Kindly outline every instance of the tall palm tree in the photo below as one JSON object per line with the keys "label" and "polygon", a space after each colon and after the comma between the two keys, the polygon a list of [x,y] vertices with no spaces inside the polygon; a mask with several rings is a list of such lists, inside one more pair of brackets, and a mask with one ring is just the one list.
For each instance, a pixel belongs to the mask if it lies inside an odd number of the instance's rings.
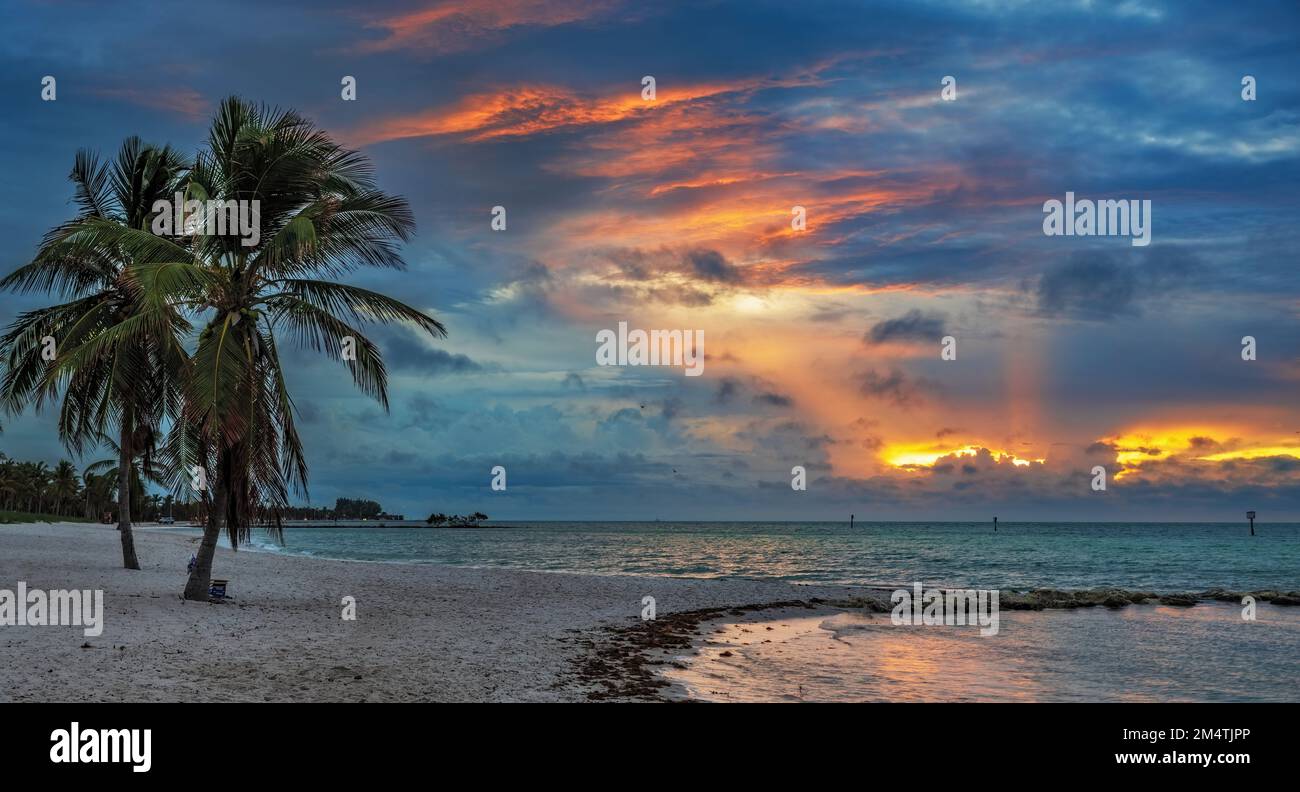
{"label": "tall palm tree", "polygon": [[308,470],[276,341],[281,338],[345,362],[356,385],[387,409],[387,375],[380,351],[355,325],[364,322],[407,322],[437,339],[447,335],[441,322],[398,300],[332,280],[362,266],[405,268],[397,244],[410,238],[415,224],[406,200],[378,191],[368,159],[342,147],[296,112],[259,107],[233,96],[222,103],[186,182],[187,195],[200,200],[259,202],[260,240],[248,246],[240,236],[210,234],[198,226],[184,240],[162,239],[159,245],[131,244],[138,254],[134,270],[151,305],[199,305],[206,320],[191,361],[182,419],[177,421],[163,450],[178,490],[192,465],[202,468],[211,487],[202,493],[208,520],[184,597],[206,600],[217,539],[224,528],[233,547],[246,540],[254,521],[267,521],[278,531],[278,517],[292,489],[305,495]]}
{"label": "tall palm tree", "polygon": [[[118,509],[124,567],[139,570],[131,528],[131,472],[134,458],[155,444],[165,413],[179,413],[181,382],[188,361],[181,341],[190,328],[175,305],[149,300],[132,266],[166,242],[149,231],[155,201],[172,197],[186,171],[185,158],[169,147],[153,147],[133,137],[124,141],[114,162],[101,165],[97,156],[84,150],[77,154],[71,174],[79,215],[48,233],[34,260],[0,281],[0,288],[58,292],[67,302],[21,314],[0,337],[0,357],[7,369],[0,387],[0,402],[13,413],[33,402],[37,410],[64,392],[58,427],[65,446],[80,455],[85,445],[115,430],[119,453]],[[41,356],[43,338],[56,339],[56,356],[50,361]]]}

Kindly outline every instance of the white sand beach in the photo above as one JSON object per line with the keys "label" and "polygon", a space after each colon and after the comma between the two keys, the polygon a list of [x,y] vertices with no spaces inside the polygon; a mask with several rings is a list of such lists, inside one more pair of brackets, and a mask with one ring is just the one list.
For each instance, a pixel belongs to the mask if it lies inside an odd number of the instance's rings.
{"label": "white sand beach", "polygon": [[[744,580],[703,580],[541,573],[428,565],[335,561],[219,549],[213,576],[230,580],[231,601],[215,604],[182,601],[186,564],[198,538],[142,529],[135,533],[142,570],[122,570],[118,534],[112,526],[64,523],[0,525],[0,589],[14,590],[20,580],[30,589],[103,589],[104,627],[101,636],[87,637],[74,626],[0,626],[0,701],[580,701],[595,688],[573,672],[603,628],[638,624],[644,595],[655,596],[658,616],[706,608],[853,594],[851,589]],[[356,597],[356,621],[341,619],[344,596]]]}

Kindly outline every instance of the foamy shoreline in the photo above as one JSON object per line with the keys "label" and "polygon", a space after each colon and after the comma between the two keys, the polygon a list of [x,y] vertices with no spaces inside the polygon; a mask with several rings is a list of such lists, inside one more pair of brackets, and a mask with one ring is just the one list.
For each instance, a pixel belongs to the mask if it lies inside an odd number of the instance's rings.
{"label": "foamy shoreline", "polygon": [[[0,525],[0,588],[14,588],[19,580],[32,589],[103,589],[105,614],[102,636],[88,638],[76,627],[0,627],[0,702],[36,701],[584,701],[601,686],[573,672],[608,628],[639,625],[643,596],[654,596],[659,617],[685,611],[792,599],[852,597],[855,589],[754,580],[711,580],[548,573],[419,564],[370,563],[218,549],[213,576],[230,580],[231,601],[219,604],[185,602],[179,597],[197,538],[144,529],[135,533],[142,570],[121,569],[119,536],[112,526],[63,523]],[[355,596],[357,620],[343,621],[341,600]]]}

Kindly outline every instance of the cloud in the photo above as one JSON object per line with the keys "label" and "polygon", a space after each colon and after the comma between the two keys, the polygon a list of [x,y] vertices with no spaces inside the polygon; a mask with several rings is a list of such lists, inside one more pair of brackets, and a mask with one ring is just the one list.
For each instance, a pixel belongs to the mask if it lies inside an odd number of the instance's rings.
{"label": "cloud", "polygon": [[581,21],[602,15],[618,4],[609,0],[446,0],[442,2],[425,3],[423,8],[377,20],[368,26],[383,30],[383,37],[363,42],[357,49],[362,52],[380,52],[394,50],[410,50],[431,54],[443,54],[469,49],[494,40],[501,34],[514,28],[529,27],[553,27]]}
{"label": "cloud", "polygon": [[1066,262],[1041,277],[1035,288],[1036,310],[1041,315],[1096,320],[1139,314],[1143,303],[1155,297],[1166,296],[1189,285],[1203,270],[1199,257],[1179,247],[1127,252],[1128,261],[1121,261],[1119,256],[1110,252],[1080,251],[1072,254]]}
{"label": "cloud", "polygon": [[793,398],[784,394],[773,392],[764,392],[756,395],[753,400],[755,404],[785,408],[793,406],[794,402]]}
{"label": "cloud", "polygon": [[391,370],[432,375],[478,373],[496,368],[482,365],[464,354],[450,352],[430,345],[430,342],[409,332],[385,332],[376,342],[380,347],[386,363]]}
{"label": "cloud", "polygon": [[691,273],[705,281],[732,284],[740,283],[743,279],[743,272],[724,258],[722,254],[715,250],[696,249],[688,252],[685,256],[685,260],[689,267]]}
{"label": "cloud", "polygon": [[624,248],[605,248],[598,251],[598,258],[613,265],[618,279],[640,282],[663,280],[680,281],[679,276],[709,284],[737,285],[745,280],[745,271],[730,261],[716,249],[698,247],[682,249],[663,246],[656,249]]}
{"label": "cloud", "polygon": [[732,377],[724,377],[719,381],[717,390],[715,396],[715,401],[719,404],[728,404],[734,399],[740,388],[740,383]]}
{"label": "cloud", "polygon": [[1110,255],[1093,253],[1075,253],[1068,262],[1043,276],[1038,283],[1036,290],[1037,309],[1040,314],[1088,319],[1105,319],[1135,312],[1134,302],[1138,287],[1137,277],[1130,265],[1120,264]]}
{"label": "cloud", "polygon": [[898,341],[937,342],[946,335],[944,317],[937,315],[927,315],[918,310],[911,310],[902,317],[881,321],[872,326],[863,338],[868,344],[877,345]]}
{"label": "cloud", "polygon": [[602,127],[624,121],[650,118],[664,107],[756,88],[762,81],[683,85],[661,92],[654,103],[643,100],[638,90],[629,89],[604,95],[581,93],[560,85],[527,84],[466,96],[450,107],[441,107],[412,114],[383,117],[362,126],[349,136],[359,145],[410,138],[448,136],[457,136],[468,142],[481,142],[505,138],[524,138],[566,128]]}
{"label": "cloud", "polygon": [[911,378],[902,371],[894,367],[886,374],[873,369],[859,376],[860,392],[864,395],[890,402],[905,407],[916,407],[925,402],[923,387],[932,386],[927,380]]}

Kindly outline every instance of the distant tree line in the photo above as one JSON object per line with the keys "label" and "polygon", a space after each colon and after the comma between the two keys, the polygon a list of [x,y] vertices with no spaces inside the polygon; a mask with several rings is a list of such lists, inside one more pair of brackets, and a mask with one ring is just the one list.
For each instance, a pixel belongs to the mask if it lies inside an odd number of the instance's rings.
{"label": "distant tree line", "polygon": [[478,512],[467,515],[448,515],[440,513],[431,514],[426,520],[426,524],[436,527],[474,527],[481,522],[489,519],[487,514]]}
{"label": "distant tree line", "polygon": [[380,503],[370,500],[360,499],[338,498],[333,511],[333,518],[338,519],[368,519],[376,517],[384,513]]}
{"label": "distant tree line", "polygon": [[[71,461],[63,460],[53,467],[45,462],[28,462],[11,459],[0,451],[0,510],[95,520],[117,520],[119,478],[116,459],[105,459],[92,463],[79,470]],[[131,515],[134,522],[156,522],[165,517],[172,517],[179,523],[207,520],[204,504],[200,500],[180,501],[171,495],[148,494],[144,482],[154,477],[144,475],[138,462],[131,471]],[[290,506],[283,509],[283,520],[348,520],[371,519],[385,516],[382,506],[373,500],[338,498],[334,507]]]}
{"label": "distant tree line", "polygon": [[[0,510],[99,520],[105,516],[116,517],[119,479],[116,459],[107,459],[94,462],[79,470],[72,462],[64,459],[51,468],[47,463],[13,460],[0,451]],[[146,494],[140,464],[135,464],[130,472],[130,500],[133,512],[143,521],[155,521],[174,507],[179,514],[181,504],[173,504],[173,497]]]}

